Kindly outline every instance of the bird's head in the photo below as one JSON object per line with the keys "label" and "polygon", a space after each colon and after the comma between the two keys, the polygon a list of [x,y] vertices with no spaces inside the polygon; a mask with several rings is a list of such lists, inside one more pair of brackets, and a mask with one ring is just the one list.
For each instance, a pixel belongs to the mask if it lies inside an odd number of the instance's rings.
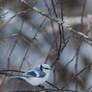
{"label": "bird's head", "polygon": [[46,64],[41,64],[40,67],[41,71],[45,72],[46,73],[50,71],[51,69],[50,65]]}

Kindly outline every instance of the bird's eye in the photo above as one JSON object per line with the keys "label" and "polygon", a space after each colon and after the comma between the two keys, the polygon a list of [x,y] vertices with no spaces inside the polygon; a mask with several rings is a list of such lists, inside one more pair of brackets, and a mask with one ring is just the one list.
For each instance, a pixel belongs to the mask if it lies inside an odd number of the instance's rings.
{"label": "bird's eye", "polygon": [[44,69],[49,70],[51,69],[47,68],[43,67],[45,68]]}

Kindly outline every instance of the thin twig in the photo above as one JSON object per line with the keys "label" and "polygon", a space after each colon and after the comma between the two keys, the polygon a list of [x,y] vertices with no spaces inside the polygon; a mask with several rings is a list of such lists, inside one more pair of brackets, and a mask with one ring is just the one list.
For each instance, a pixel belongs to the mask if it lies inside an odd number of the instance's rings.
{"label": "thin twig", "polygon": [[24,73],[24,71],[15,70],[5,69],[4,70],[0,70],[0,72],[13,72]]}
{"label": "thin twig", "polygon": [[25,60],[28,53],[30,47],[28,46],[27,46],[24,56],[21,62],[21,64],[19,68],[19,70],[21,70]]}
{"label": "thin twig", "polygon": [[[60,4],[61,8],[61,17],[62,21],[64,21],[64,17],[63,19],[64,15],[64,11],[63,6],[63,1],[60,1],[61,6]],[[63,24],[61,24],[62,30],[62,38],[64,45],[65,43],[64,31]]]}
{"label": "thin twig", "polygon": [[73,63],[73,61],[75,57],[75,55],[74,55],[71,60],[67,61],[69,62],[65,64],[64,67],[64,68],[68,66],[72,61]]}
{"label": "thin twig", "polygon": [[[62,46],[62,48],[60,49],[60,52],[62,52],[66,46],[68,44],[69,40],[65,42],[65,44]],[[53,67],[57,63],[57,60],[59,60],[59,57],[56,57],[55,61],[52,63],[51,67]],[[59,55],[56,55],[59,56]],[[59,53],[58,53],[59,54]]]}
{"label": "thin twig", "polygon": [[47,81],[45,82],[47,83],[58,90],[60,89],[56,86]]}
{"label": "thin twig", "polygon": [[78,76],[82,73],[92,65],[92,63],[90,63],[85,67],[81,70],[81,71],[74,75],[77,76]]}

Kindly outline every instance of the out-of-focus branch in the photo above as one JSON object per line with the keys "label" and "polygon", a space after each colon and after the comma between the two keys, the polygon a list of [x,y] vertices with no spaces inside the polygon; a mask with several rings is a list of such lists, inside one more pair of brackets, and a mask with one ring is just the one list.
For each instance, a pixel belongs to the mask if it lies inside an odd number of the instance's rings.
{"label": "out-of-focus branch", "polygon": [[90,63],[85,67],[81,70],[81,71],[74,75],[77,76],[78,76],[82,73],[92,65],[92,63]]}
{"label": "out-of-focus branch", "polygon": [[[16,39],[10,52],[8,58],[8,65],[7,66],[9,70],[10,67],[10,59],[14,49],[15,49],[16,46],[18,42],[21,37],[21,34],[19,34],[17,39]],[[23,28],[24,20],[21,25],[20,32],[21,33]]]}
{"label": "out-of-focus branch", "polygon": [[17,16],[23,14],[27,13],[31,11],[31,9],[27,9],[29,10],[17,12],[14,16],[10,17],[7,21],[0,25],[0,31],[13,19]]}
{"label": "out-of-focus branch", "polygon": [[[43,16],[44,16],[57,23],[61,25],[62,23],[64,30],[66,30],[73,33],[78,36],[84,38],[84,41],[85,39],[88,44],[90,43],[88,42],[89,40],[91,44],[92,42],[91,38],[90,40],[88,36],[81,32],[79,32],[75,30],[68,24],[64,22],[63,22],[61,18],[55,18],[47,14],[39,9],[35,7],[31,7],[34,11],[42,15]],[[31,9],[29,9],[25,11],[21,11],[17,13],[13,16],[6,22],[5,22],[0,26],[0,30],[1,30],[14,18],[18,15],[27,13],[31,11]]]}
{"label": "out-of-focus branch", "polygon": [[[76,75],[78,71],[78,67],[79,57],[80,50],[82,43],[82,41],[79,41],[78,46],[76,50],[76,56],[75,69],[75,73]],[[84,26],[84,18],[83,20],[84,16],[86,7],[86,4],[87,0],[84,0],[83,3],[82,11],[81,20],[80,28],[80,32],[83,32]],[[76,76],[75,78],[75,88],[76,92],[78,88],[78,81]]]}
{"label": "out-of-focus branch", "polygon": [[[92,63],[92,62],[90,63],[81,70],[76,74],[74,74],[74,75],[71,79],[71,80],[70,79],[68,83],[72,82],[70,81],[72,80],[73,80],[81,74],[86,70],[91,67]],[[67,84],[61,88],[63,88],[63,89],[69,84]]]}
{"label": "out-of-focus branch", "polygon": [[55,18],[51,16],[50,16],[44,12],[35,7],[31,8],[38,13],[39,13],[44,16],[47,17],[55,22],[59,23],[57,24],[62,24],[63,22],[63,25],[64,29],[73,33],[82,37],[83,37],[88,40],[89,39],[90,40],[88,36],[81,32],[78,32],[75,30],[69,25],[65,23],[59,18]]}
{"label": "out-of-focus branch", "polygon": [[65,92],[63,91],[70,92],[79,92],[81,91],[70,90],[72,89],[67,89],[61,90],[60,88],[60,90],[49,88],[44,88],[40,89],[36,89],[24,90],[17,90],[12,92],[37,92],[41,91],[50,92],[57,92],[55,91],[61,92]]}
{"label": "out-of-focus branch", "polygon": [[[83,38],[84,41],[85,39],[88,44],[90,43],[88,42],[92,43],[92,42],[91,38],[90,40],[89,37],[82,32],[79,32],[73,29],[70,25],[65,23],[66,22],[63,22],[61,18],[55,18],[51,16],[46,13],[35,7],[31,7],[30,6],[25,0],[22,1],[30,7],[31,8],[33,8],[31,9],[38,13],[42,15],[43,16],[44,16],[57,23],[61,25],[62,23],[64,30],[66,30],[73,33],[78,36]],[[90,45],[92,45],[91,43]]]}

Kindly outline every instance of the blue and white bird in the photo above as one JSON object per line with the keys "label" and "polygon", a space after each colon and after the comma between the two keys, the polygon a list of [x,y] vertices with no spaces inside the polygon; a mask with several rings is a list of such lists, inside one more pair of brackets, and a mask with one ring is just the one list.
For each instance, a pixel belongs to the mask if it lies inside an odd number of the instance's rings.
{"label": "blue and white bird", "polygon": [[37,86],[42,84],[46,81],[48,80],[51,70],[51,67],[47,64],[42,64],[37,67],[30,70],[26,72],[21,75],[17,75],[9,77],[11,78],[18,78],[23,79],[30,84],[34,86]]}

